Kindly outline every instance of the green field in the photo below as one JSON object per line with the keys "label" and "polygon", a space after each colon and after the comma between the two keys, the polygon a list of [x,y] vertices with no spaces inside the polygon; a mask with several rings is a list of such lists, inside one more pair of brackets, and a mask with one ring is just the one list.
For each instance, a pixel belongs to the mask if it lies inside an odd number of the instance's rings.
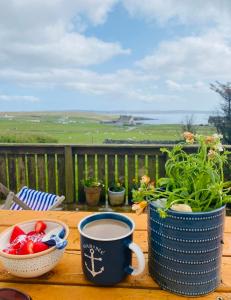
{"label": "green field", "polygon": [[[182,125],[149,125],[123,126],[108,124],[101,124],[100,121],[102,121],[119,118],[116,116],[109,116],[101,114],[80,112],[51,112],[47,113],[0,113],[0,142],[39,143],[57,143],[80,144],[102,144],[105,139],[110,139],[119,140],[117,139],[140,141],[138,140],[172,141],[181,139],[182,129]],[[197,133],[211,134],[215,132],[214,128],[210,126],[197,126]]]}

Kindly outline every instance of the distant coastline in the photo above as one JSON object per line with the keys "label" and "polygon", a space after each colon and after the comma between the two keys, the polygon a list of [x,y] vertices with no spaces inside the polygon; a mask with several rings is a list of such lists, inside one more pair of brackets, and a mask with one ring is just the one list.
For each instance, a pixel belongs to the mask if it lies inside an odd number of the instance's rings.
{"label": "distant coastline", "polygon": [[196,125],[208,125],[208,121],[210,116],[214,113],[210,111],[201,111],[179,110],[170,110],[168,111],[138,111],[140,112],[134,111],[125,111],[127,112],[117,111],[110,112],[106,111],[102,113],[109,115],[111,115],[117,114],[118,115],[127,115],[131,116],[135,119],[133,120],[138,120],[142,121],[142,124],[152,125],[157,124],[155,125],[162,124],[181,124],[186,123],[189,121]]}
{"label": "distant coastline", "polygon": [[116,110],[110,111],[106,110],[108,111],[89,111],[87,112],[101,113],[120,114],[132,114],[130,115],[137,114],[187,114],[191,115],[198,114],[212,114],[215,112],[211,111],[193,110],[148,110],[150,111],[142,110],[126,110],[128,111],[122,110]]}
{"label": "distant coastline", "polygon": [[179,124],[186,123],[190,119],[192,119],[192,123],[196,125],[208,125],[208,120],[210,116],[214,115],[214,112],[210,111],[194,110],[150,110],[152,111],[143,110],[139,111],[135,110],[106,110],[102,111],[94,110],[60,110],[54,111],[55,110],[51,111],[15,112],[1,112],[0,117],[10,118],[14,118],[14,116],[26,115],[33,118],[37,115],[45,116],[48,115],[58,115],[61,117],[70,117],[70,118],[78,116],[80,117],[93,116],[98,119],[105,120],[109,119],[109,121],[116,118],[120,116],[131,116],[136,121],[140,122],[145,125]]}
{"label": "distant coastline", "polygon": [[8,110],[0,112],[1,114],[10,113],[15,113],[13,114],[22,113],[26,113],[24,114],[33,113],[62,113],[60,112],[69,113],[75,113],[73,112],[79,113],[77,112],[84,113],[92,113],[103,114],[107,113],[112,114],[183,114],[181,113],[188,114],[213,114],[214,112],[215,111],[195,110],[80,110],[76,109],[70,110],[46,110],[26,111],[16,111]]}

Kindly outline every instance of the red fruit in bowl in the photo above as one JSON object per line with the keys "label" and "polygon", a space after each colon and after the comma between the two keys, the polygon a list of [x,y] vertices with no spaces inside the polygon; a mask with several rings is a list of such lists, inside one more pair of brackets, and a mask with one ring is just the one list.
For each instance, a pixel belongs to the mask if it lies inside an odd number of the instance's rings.
{"label": "red fruit in bowl", "polygon": [[28,240],[30,240],[34,242],[34,243],[41,242],[41,241],[44,236],[44,234],[40,233],[36,233],[36,234],[28,236],[27,235]]}
{"label": "red fruit in bowl", "polygon": [[25,235],[25,233],[20,227],[16,226],[15,225],[11,234],[10,241],[11,244],[18,236],[22,235]]}
{"label": "red fruit in bowl", "polygon": [[34,253],[41,252],[46,250],[50,247],[49,246],[42,242],[38,242],[34,243],[34,248],[33,246]]}
{"label": "red fruit in bowl", "polygon": [[27,240],[27,235],[19,235],[10,245],[10,247],[14,249],[18,249],[22,247],[22,246],[28,239]]}
{"label": "red fruit in bowl", "polygon": [[9,248],[5,249],[2,251],[8,254],[11,254],[16,255],[17,253],[17,249]]}
{"label": "red fruit in bowl", "polygon": [[28,241],[19,249],[18,250],[18,254],[21,255],[32,254],[34,253],[34,249],[33,251],[34,244],[33,241],[30,240]]}
{"label": "red fruit in bowl", "polygon": [[17,254],[17,249],[9,249],[9,252],[7,253],[15,255]]}
{"label": "red fruit in bowl", "polygon": [[32,236],[37,234],[36,231],[31,231],[27,233],[27,236]]}
{"label": "red fruit in bowl", "polygon": [[38,233],[44,233],[47,227],[47,225],[42,221],[37,221],[35,225],[35,232]]}

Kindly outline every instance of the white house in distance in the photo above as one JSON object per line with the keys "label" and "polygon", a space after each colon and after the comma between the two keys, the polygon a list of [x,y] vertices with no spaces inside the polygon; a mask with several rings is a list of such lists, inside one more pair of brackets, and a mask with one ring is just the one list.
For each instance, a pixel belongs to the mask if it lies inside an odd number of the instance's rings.
{"label": "white house in distance", "polygon": [[132,126],[137,125],[137,123],[134,118],[133,116],[129,115],[120,115],[118,119],[116,120],[104,121],[100,121],[100,123],[106,124],[110,124],[126,126]]}

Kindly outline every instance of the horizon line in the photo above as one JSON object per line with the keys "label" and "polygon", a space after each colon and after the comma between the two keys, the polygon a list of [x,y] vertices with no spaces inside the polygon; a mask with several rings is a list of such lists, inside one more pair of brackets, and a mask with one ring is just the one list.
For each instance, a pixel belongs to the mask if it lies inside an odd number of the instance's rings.
{"label": "horizon line", "polygon": [[61,109],[63,110],[51,110],[47,109],[49,110],[30,110],[26,111],[24,110],[18,111],[8,110],[0,112],[0,114],[11,113],[47,113],[62,113],[60,112],[69,113],[73,112],[98,113],[104,113],[127,114],[127,113],[134,114],[138,114],[136,113],[143,114],[141,113],[146,114],[165,113],[183,113],[196,114],[211,113],[215,113],[215,111],[209,110],[183,110],[185,109],[179,110],[130,110],[83,110],[73,109],[67,110]]}

